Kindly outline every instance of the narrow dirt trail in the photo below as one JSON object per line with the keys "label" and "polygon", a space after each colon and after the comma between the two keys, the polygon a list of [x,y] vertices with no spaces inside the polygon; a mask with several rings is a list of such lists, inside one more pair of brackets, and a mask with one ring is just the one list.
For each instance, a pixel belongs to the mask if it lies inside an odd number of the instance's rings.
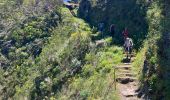
{"label": "narrow dirt trail", "polygon": [[136,76],[132,71],[132,62],[135,58],[136,57],[132,57],[131,60],[127,59],[124,59],[122,64],[117,67],[116,75],[117,87],[120,99],[121,100],[144,100],[142,99],[137,97],[138,94],[137,91],[139,87],[138,86],[139,81],[138,80],[136,77]]}

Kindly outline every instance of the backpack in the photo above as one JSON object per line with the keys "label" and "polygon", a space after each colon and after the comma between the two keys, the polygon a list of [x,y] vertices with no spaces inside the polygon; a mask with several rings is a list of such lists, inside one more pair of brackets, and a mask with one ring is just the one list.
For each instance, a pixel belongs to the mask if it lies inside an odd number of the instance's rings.
{"label": "backpack", "polygon": [[130,46],[133,47],[133,42],[131,38],[129,38]]}
{"label": "backpack", "polygon": [[124,46],[127,47],[133,47],[133,42],[131,38],[126,38]]}

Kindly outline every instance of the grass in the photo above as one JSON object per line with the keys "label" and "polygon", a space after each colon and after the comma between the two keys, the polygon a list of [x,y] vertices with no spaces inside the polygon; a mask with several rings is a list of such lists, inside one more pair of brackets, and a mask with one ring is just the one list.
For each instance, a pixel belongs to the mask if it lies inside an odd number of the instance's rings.
{"label": "grass", "polygon": [[135,61],[132,63],[132,69],[133,71],[132,72],[136,75],[138,76],[136,76],[139,80],[143,80],[144,77],[141,76],[145,73],[142,73],[143,67],[144,67],[144,63],[146,56],[147,47],[145,45],[136,55]]}
{"label": "grass", "polygon": [[117,64],[121,63],[121,62],[123,55],[122,48],[114,46],[112,47],[105,47],[105,48],[98,51],[98,49],[96,53],[93,51],[86,55],[86,63],[83,67],[81,74],[79,74],[76,76],[70,79],[69,83],[64,86],[63,86],[62,90],[56,97],[56,99],[61,100],[76,100],[74,99],[83,100],[118,100],[118,97],[117,93],[114,88],[114,72],[113,67]]}

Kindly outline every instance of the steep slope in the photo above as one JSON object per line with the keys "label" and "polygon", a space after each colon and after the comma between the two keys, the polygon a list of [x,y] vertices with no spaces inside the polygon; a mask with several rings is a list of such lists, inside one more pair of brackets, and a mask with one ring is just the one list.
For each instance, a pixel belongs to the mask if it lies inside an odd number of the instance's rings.
{"label": "steep slope", "polygon": [[118,63],[119,64],[120,64],[123,56],[122,48],[113,46],[114,47],[106,46],[102,49],[98,49],[94,48],[90,50],[90,52],[86,55],[85,60],[85,65],[83,66],[82,67],[81,73],[76,75],[75,77],[69,79],[68,83],[64,85],[61,91],[56,96],[57,99],[71,100],[76,100],[74,99],[82,100],[86,100],[90,99],[91,100],[96,99],[113,100],[113,99],[117,100],[119,99],[116,89],[115,91],[114,69]]}
{"label": "steep slope", "polygon": [[[167,0],[87,0],[82,0],[78,12],[79,16],[84,19],[76,18],[72,16],[68,9],[61,7],[63,1],[59,0],[18,0],[0,0],[0,52],[0,99],[11,99],[24,100],[22,99],[40,100],[44,99],[71,100],[103,99],[106,100],[121,99],[119,96],[123,97],[123,99],[128,99],[126,96],[135,96],[133,97],[129,97],[129,99],[137,99],[136,95],[145,99],[158,100],[164,99],[169,100],[170,80],[169,82],[170,50],[169,44],[170,38],[169,26],[170,8],[169,9],[170,2]],[[123,48],[111,45],[110,44],[115,44],[122,45],[123,39],[121,32],[127,26],[131,36],[134,40],[135,48],[139,51],[132,65],[126,65],[125,63],[118,67],[128,70],[119,70],[118,75],[114,76],[116,66],[120,64],[123,59]],[[111,24],[116,24],[116,34],[110,38],[109,28]],[[102,36],[96,29],[99,23],[104,23],[104,29]],[[140,87],[137,94],[133,93],[139,80],[135,78],[138,77],[140,81]],[[120,91],[115,91],[115,77],[121,84],[118,85]],[[127,84],[122,84],[122,82],[129,80],[134,81]],[[128,77],[121,77],[121,75],[130,76]],[[102,40],[94,41],[94,40],[103,38]],[[123,92],[126,88],[127,92]],[[125,94],[123,96],[118,93]]]}
{"label": "steep slope", "polygon": [[[3,75],[3,79],[1,81],[3,87],[2,90],[2,95],[1,97],[5,99],[13,98],[18,99],[26,98],[31,99],[42,99],[46,97],[46,96],[50,97],[51,93],[56,93],[61,87],[67,79],[73,75],[80,69],[80,65],[83,65],[83,60],[85,55],[88,51],[88,47],[90,40],[90,36],[91,32],[89,26],[88,28],[88,24],[84,23],[82,20],[72,17],[67,9],[65,9],[61,8],[62,15],[62,21],[58,27],[54,28],[53,29],[50,36],[45,45],[42,49],[42,54],[41,51],[39,57],[35,56],[35,58],[30,57],[25,59],[24,60],[20,58],[19,60],[21,60],[20,65],[14,64],[13,67],[7,70],[5,72]],[[39,48],[35,47],[36,51]],[[19,42],[17,43],[21,43],[23,41]],[[16,34],[13,36],[17,36]],[[26,40],[25,38],[24,41]]]}
{"label": "steep slope", "polygon": [[[2,39],[6,41],[1,44],[5,45],[4,44],[5,42],[11,40],[15,42],[13,44],[9,43],[10,47],[5,50],[2,47],[2,52],[1,61],[6,60],[7,65],[0,70],[1,75],[0,76],[0,87],[1,91],[0,94],[0,98],[5,99],[18,99],[16,100],[30,99],[34,100],[37,99],[73,99],[77,98],[81,99],[90,98],[103,98],[107,97],[109,99],[115,98],[116,92],[113,87],[113,69],[116,63],[120,63],[122,56],[122,48],[114,46],[114,47],[109,46],[112,40],[111,38],[104,39],[102,44],[96,46],[96,44],[91,42],[91,33],[95,34],[88,24],[82,20],[72,16],[68,9],[60,7],[62,8],[53,9],[55,10],[47,13],[43,16],[30,17],[23,22],[21,20],[21,25],[17,26],[7,38],[7,40],[5,40],[3,36]],[[103,92],[105,94],[102,97]],[[4,52],[7,50],[9,52]],[[10,60],[10,63],[7,61]],[[67,97],[64,95],[67,94]],[[69,88],[71,91],[70,93]]]}
{"label": "steep slope", "polygon": [[[6,99],[13,98],[16,92],[16,86],[20,85],[21,87],[27,78],[23,77],[29,74],[27,73],[26,72],[26,67],[20,70],[20,66],[24,64],[28,64],[33,63],[30,61],[34,62],[35,58],[40,54],[43,47],[47,42],[48,38],[52,35],[53,29],[58,26],[60,21],[61,21],[60,14],[58,8],[62,3],[63,2],[57,1],[58,2],[49,0],[48,3],[45,1],[41,1],[35,2],[33,1],[23,0],[23,2],[18,2],[18,0],[1,0],[0,3],[0,18],[1,16],[0,24],[1,28],[0,35],[1,40],[0,41],[0,49],[1,53],[0,62],[0,74],[1,72],[0,79],[1,77],[0,84],[0,98],[2,99]],[[48,6],[52,7],[53,8],[48,8]]]}
{"label": "steep slope", "polygon": [[[20,3],[12,0],[10,1],[5,0],[4,2],[3,0],[0,6],[1,7],[0,14],[1,19],[0,22],[1,29],[0,38],[1,38],[0,45],[0,50],[2,54],[3,55],[10,61],[7,65],[20,65],[23,61],[23,60],[28,58],[31,57],[35,58],[34,57],[38,56],[41,51],[42,47],[48,38],[49,37],[50,37],[53,30],[58,24],[61,21],[59,11],[54,8],[63,4],[58,1],[57,2],[49,1],[48,3],[44,1],[37,1],[37,2],[24,0],[24,1]],[[3,66],[4,69],[7,69],[11,66]],[[47,7],[50,6],[51,8]],[[55,5],[52,4],[55,3]],[[48,6],[45,5],[49,4],[48,5]]]}

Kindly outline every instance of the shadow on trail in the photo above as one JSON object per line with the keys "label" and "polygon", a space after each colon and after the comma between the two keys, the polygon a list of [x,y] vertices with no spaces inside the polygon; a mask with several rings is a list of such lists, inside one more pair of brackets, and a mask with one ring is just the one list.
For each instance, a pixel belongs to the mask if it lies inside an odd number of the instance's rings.
{"label": "shadow on trail", "polygon": [[127,58],[125,58],[121,61],[124,63],[130,63],[131,61],[131,59]]}

